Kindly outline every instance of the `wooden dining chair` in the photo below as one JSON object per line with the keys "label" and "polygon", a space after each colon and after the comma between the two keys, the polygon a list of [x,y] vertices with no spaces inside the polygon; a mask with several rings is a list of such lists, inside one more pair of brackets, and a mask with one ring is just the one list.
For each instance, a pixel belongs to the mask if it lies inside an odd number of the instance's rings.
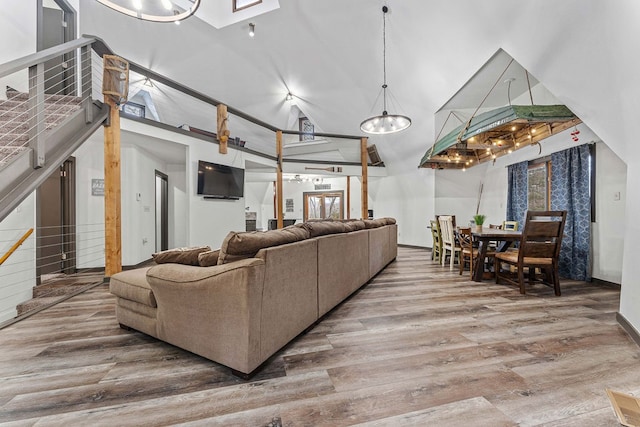
{"label": "wooden dining chair", "polygon": [[447,251],[450,255],[450,268],[453,268],[456,256],[459,256],[461,249],[456,243],[453,221],[453,217],[449,215],[440,215],[438,218],[442,240],[442,245],[441,264],[445,266]]}
{"label": "wooden dining chair", "polygon": [[[462,275],[465,263],[468,261],[469,263],[470,277],[473,278],[473,273],[474,263],[480,251],[474,245],[473,237],[471,232],[471,228],[464,228],[460,227],[457,231],[458,240],[461,248],[459,264],[460,268],[458,274]],[[490,248],[487,252],[487,258],[493,258],[495,255],[495,251]]]}
{"label": "wooden dining chair", "polygon": [[430,225],[432,236],[433,243],[432,246],[432,255],[431,259],[436,262],[441,263],[442,251],[442,241],[440,228],[438,220],[431,220]]}
{"label": "wooden dining chair", "polygon": [[505,230],[510,230],[517,231],[519,227],[519,225],[518,221],[503,221],[502,226],[501,228]]}
{"label": "wooden dining chair", "polygon": [[[558,271],[558,261],[567,211],[527,211],[526,220],[518,250],[495,253],[496,267],[496,283],[502,281],[518,286],[521,294],[525,294],[524,269],[528,268],[528,280],[530,284],[538,281],[554,289],[555,295],[561,296]],[[503,262],[516,268],[516,279],[511,272],[501,272],[501,266]],[[540,268],[545,275],[540,281],[535,278],[535,268]]]}

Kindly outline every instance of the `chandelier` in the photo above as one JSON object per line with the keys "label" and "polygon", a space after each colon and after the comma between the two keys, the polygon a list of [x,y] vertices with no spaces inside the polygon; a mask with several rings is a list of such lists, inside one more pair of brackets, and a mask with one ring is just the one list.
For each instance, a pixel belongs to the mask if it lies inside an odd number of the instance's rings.
{"label": "chandelier", "polygon": [[388,86],[386,82],[386,13],[389,11],[387,6],[382,6],[383,18],[383,83],[382,87],[383,93],[383,111],[381,115],[368,118],[361,123],[360,128],[363,132],[371,134],[386,134],[398,132],[407,129],[411,124],[411,119],[405,115],[388,114],[387,109],[387,90]]}
{"label": "chandelier", "polygon": [[174,22],[178,23],[183,20],[194,14],[200,5],[200,0],[96,0],[100,3],[112,9],[127,15],[138,19],[156,22]]}

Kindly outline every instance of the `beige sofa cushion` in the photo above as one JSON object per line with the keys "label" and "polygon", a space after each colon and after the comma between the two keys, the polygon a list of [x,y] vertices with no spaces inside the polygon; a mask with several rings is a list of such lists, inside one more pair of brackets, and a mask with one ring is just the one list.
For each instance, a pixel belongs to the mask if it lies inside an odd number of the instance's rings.
{"label": "beige sofa cushion", "polygon": [[387,225],[387,221],[384,219],[366,219],[362,221],[364,221],[366,230],[367,229],[378,228]]}
{"label": "beige sofa cushion", "polygon": [[110,292],[123,299],[134,301],[154,308],[157,307],[156,301],[152,291],[146,279],[146,274],[150,267],[145,267],[121,272],[113,275],[110,279]]}
{"label": "beige sofa cushion", "polygon": [[364,221],[360,220],[349,220],[351,221],[344,222],[345,231],[349,232],[362,230],[366,228]]}
{"label": "beige sofa cushion", "polygon": [[253,257],[261,249],[301,241],[309,238],[309,232],[303,227],[290,226],[282,229],[276,230],[248,232],[230,232],[223,241],[218,260],[218,265],[229,263],[241,259]]}
{"label": "beige sofa cushion", "polygon": [[324,235],[342,233],[347,231],[345,223],[338,221],[315,221],[311,222],[306,222],[300,227],[308,230],[311,238]]}
{"label": "beige sofa cushion", "polygon": [[211,251],[210,246],[200,246],[198,247],[191,247],[177,248],[152,254],[152,257],[156,263],[160,264],[169,263],[173,263],[199,266],[198,258],[199,254],[203,252]]}

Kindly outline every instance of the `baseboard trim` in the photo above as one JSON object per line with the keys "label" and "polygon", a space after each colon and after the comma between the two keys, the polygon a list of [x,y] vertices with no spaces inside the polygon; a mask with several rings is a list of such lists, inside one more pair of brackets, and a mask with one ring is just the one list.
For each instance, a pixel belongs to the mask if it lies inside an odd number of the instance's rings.
{"label": "baseboard trim", "polygon": [[413,245],[401,244],[396,245],[399,247],[417,249],[421,249],[430,250],[433,248],[423,246]]}
{"label": "baseboard trim", "polygon": [[591,278],[591,283],[598,285],[615,288],[617,289],[621,289],[621,285],[614,282],[607,281],[602,279],[595,278]]}
{"label": "baseboard trim", "polygon": [[633,325],[631,325],[625,317],[618,312],[616,315],[616,319],[618,322],[627,333],[635,342],[640,347],[640,333],[635,329]]}

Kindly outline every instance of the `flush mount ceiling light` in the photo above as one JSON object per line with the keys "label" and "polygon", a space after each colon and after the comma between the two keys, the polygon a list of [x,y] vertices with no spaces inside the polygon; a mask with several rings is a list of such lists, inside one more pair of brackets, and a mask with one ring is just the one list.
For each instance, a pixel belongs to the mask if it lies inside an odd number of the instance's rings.
{"label": "flush mount ceiling light", "polygon": [[138,19],[156,22],[178,22],[187,18],[195,13],[200,4],[200,0],[96,0],[100,3],[112,9],[127,15]]}
{"label": "flush mount ceiling light", "polygon": [[387,100],[386,65],[386,13],[389,11],[387,6],[382,6],[383,18],[383,83],[382,87],[383,93],[383,111],[381,115],[368,118],[361,123],[360,128],[363,132],[371,134],[386,134],[398,132],[408,128],[411,124],[411,119],[405,115],[388,114],[387,109]]}

